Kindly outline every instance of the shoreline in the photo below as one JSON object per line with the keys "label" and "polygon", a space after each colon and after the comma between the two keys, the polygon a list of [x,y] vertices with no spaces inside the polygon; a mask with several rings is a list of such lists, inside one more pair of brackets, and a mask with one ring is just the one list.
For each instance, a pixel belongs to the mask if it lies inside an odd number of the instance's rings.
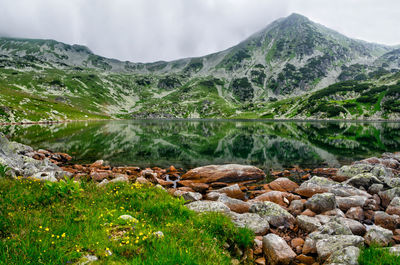
{"label": "shoreline", "polygon": [[149,119],[144,118],[140,119],[98,119],[76,120],[67,120],[45,121],[40,121],[18,122],[0,122],[0,126],[15,125],[22,125],[53,124],[57,124],[77,122],[82,122],[89,121],[87,122],[103,121],[107,122],[108,121],[164,121],[206,121],[227,122],[231,121],[232,122],[299,122],[297,123],[306,122],[322,122],[337,123],[341,122],[348,123],[400,123],[400,119],[396,120],[382,119],[356,119],[358,120],[350,119],[258,119],[260,118],[254,119],[232,118],[233,119],[225,118],[147,118]]}

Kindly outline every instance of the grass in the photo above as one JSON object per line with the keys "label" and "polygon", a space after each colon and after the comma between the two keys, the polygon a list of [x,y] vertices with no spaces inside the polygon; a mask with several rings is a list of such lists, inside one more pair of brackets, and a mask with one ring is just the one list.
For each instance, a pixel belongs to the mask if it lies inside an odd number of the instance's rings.
{"label": "grass", "polygon": [[[14,180],[4,178],[0,180],[0,264],[67,264],[82,261],[82,257],[89,254],[100,258],[94,264],[231,264],[232,253],[222,247],[226,241],[231,247],[233,252],[234,244],[243,249],[251,246],[254,236],[250,230],[235,227],[227,217],[216,213],[198,214],[187,209],[182,199],[174,198],[163,190],[153,186],[125,183],[114,183],[102,188],[97,187],[94,183],[78,183],[68,180],[57,183],[45,183],[29,179]],[[131,215],[134,219],[126,220],[118,218],[122,215]]]}
{"label": "grass", "polygon": [[375,246],[371,246],[371,247],[363,249],[359,257],[359,264],[362,265],[396,265],[400,264],[400,257],[396,255],[389,253],[388,249],[383,248]]}

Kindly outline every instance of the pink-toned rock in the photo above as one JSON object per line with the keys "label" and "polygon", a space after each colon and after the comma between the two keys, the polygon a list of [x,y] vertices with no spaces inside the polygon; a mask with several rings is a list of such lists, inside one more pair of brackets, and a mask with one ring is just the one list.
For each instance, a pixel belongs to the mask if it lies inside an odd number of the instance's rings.
{"label": "pink-toned rock", "polygon": [[182,180],[191,180],[195,182],[210,183],[216,182],[235,183],[246,181],[259,181],[265,179],[265,173],[260,169],[256,167],[252,166],[233,164],[226,165],[212,165],[201,167],[196,168],[189,171],[182,176]]}
{"label": "pink-toned rock", "polygon": [[188,187],[179,187],[178,190],[189,192],[194,192],[194,190],[192,188]]}
{"label": "pink-toned rock", "polygon": [[283,178],[279,178],[273,181],[268,184],[269,188],[273,190],[285,192],[292,192],[296,190],[299,186],[299,185],[292,181],[287,178],[281,177]]}
{"label": "pink-toned rock", "polygon": [[336,176],[338,169],[336,168],[317,168],[312,171],[313,176],[314,175],[328,177],[332,177]]}
{"label": "pink-toned rock", "polygon": [[400,216],[396,215],[390,215],[386,213],[381,211],[377,211],[374,216],[375,222],[375,224],[382,227],[393,231],[396,229],[400,227]]}
{"label": "pink-toned rock", "polygon": [[302,198],[301,197],[287,192],[275,191],[270,191],[259,196],[252,200],[255,201],[270,201],[280,205],[286,207],[290,204],[291,201],[295,200],[299,200]]}
{"label": "pink-toned rock", "polygon": [[266,261],[264,257],[259,257],[261,258],[257,258],[254,262],[256,263],[254,264],[261,265],[265,265],[266,263]]}
{"label": "pink-toned rock", "polygon": [[400,197],[395,197],[390,203],[386,210],[386,213],[391,214],[395,214],[400,216]]}
{"label": "pink-toned rock", "polygon": [[311,217],[313,217],[317,214],[315,213],[309,209],[307,209],[301,213],[301,215],[305,215]]}
{"label": "pink-toned rock", "polygon": [[292,248],[295,248],[299,246],[302,247],[304,244],[304,240],[301,238],[295,238],[291,240],[291,244]]}
{"label": "pink-toned rock", "polygon": [[202,183],[198,183],[188,180],[185,180],[177,182],[181,185],[192,188],[194,190],[197,192],[203,193],[207,191],[208,190],[210,186],[208,184]]}
{"label": "pink-toned rock", "polygon": [[355,220],[360,221],[360,222],[364,220],[364,212],[362,208],[360,207],[352,207],[345,213],[346,217]]}
{"label": "pink-toned rock", "polygon": [[89,166],[92,168],[98,168],[102,166],[103,166],[104,162],[103,160],[98,160],[96,161]]}
{"label": "pink-toned rock", "polygon": [[289,265],[294,259],[297,255],[293,251],[282,238],[274,234],[271,233],[263,237],[263,251],[267,261],[271,265]]}
{"label": "pink-toned rock", "polygon": [[102,171],[98,170],[100,171],[91,171],[90,176],[92,180],[99,182],[103,181],[105,179],[109,178],[112,174],[112,173],[108,171],[104,171],[100,170]]}
{"label": "pink-toned rock", "polygon": [[304,255],[305,254],[303,254],[296,256],[296,260],[301,264],[309,265],[313,265],[315,263],[315,259],[313,257]]}
{"label": "pink-toned rock", "polygon": [[244,200],[245,199],[245,195],[241,189],[240,188],[238,184],[236,184],[216,190],[214,190],[214,192],[226,194],[229,197],[237,199]]}
{"label": "pink-toned rock", "polygon": [[245,213],[249,212],[250,206],[250,204],[241,200],[232,198],[227,196],[223,194],[224,195],[218,196],[220,197],[216,200],[223,203],[230,208],[231,211],[238,213]]}

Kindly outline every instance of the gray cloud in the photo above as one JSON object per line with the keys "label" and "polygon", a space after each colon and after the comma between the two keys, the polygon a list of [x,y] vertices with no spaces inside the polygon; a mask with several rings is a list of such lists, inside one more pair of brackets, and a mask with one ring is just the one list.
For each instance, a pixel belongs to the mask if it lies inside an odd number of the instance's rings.
{"label": "gray cloud", "polygon": [[33,38],[49,38],[72,44],[74,43],[87,45],[92,51],[103,56],[132,61],[145,61],[170,60],[186,57],[199,56],[225,49],[236,44],[276,19],[296,12],[307,16],[311,19],[352,37],[387,44],[400,44],[400,35],[398,31],[400,12],[400,1],[395,0],[249,0],[0,0],[0,35]]}

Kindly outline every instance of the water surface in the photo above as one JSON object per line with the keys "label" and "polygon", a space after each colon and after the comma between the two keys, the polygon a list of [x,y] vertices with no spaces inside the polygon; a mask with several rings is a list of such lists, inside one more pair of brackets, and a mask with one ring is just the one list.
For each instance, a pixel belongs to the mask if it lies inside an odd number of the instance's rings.
{"label": "water surface", "polygon": [[1,126],[0,130],[14,140],[30,145],[36,149],[43,148],[58,152],[65,152],[73,156],[76,163],[90,163],[101,158],[113,165],[133,165],[142,167],[155,166],[166,167],[173,165],[187,169],[202,165],[230,163],[250,164],[265,169],[281,169],[295,166],[315,168],[325,166],[334,167],[386,152],[400,151],[400,123],[382,122],[305,122],[283,121],[242,121],[188,120],[133,120],[127,121],[76,122],[48,125],[29,125]]}

